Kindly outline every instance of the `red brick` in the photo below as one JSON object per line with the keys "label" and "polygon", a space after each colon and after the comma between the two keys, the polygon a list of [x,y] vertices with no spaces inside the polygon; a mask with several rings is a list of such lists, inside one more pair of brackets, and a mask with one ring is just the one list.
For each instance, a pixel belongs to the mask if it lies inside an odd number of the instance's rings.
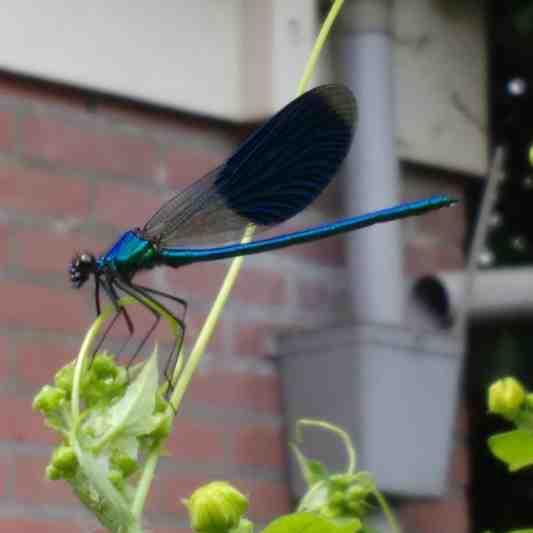
{"label": "red brick", "polygon": [[466,499],[458,498],[453,500],[444,499],[427,502],[414,502],[402,506],[399,513],[402,522],[407,530],[436,533],[467,533],[470,531],[467,505]]}
{"label": "red brick", "polygon": [[248,426],[242,427],[234,433],[235,442],[234,449],[234,461],[239,464],[269,467],[275,467],[281,469],[285,467],[285,437],[280,427],[274,427],[256,424]]}
{"label": "red brick", "polygon": [[0,321],[6,324],[29,328],[33,328],[64,331],[71,334],[78,333],[89,326],[87,307],[83,295],[67,290],[56,290],[44,287],[8,281],[0,281],[0,301],[5,302],[0,307]]}
{"label": "red brick", "polygon": [[273,336],[276,330],[276,326],[272,324],[252,322],[248,323],[242,322],[237,322],[233,325],[232,338],[233,346],[232,353],[237,354],[241,354],[249,356],[267,356],[272,353],[273,345]]}
{"label": "red brick", "polygon": [[457,486],[464,488],[470,483],[470,476],[468,454],[468,450],[465,444],[459,443],[452,450],[450,465],[449,479],[453,486]]}
{"label": "red brick", "polygon": [[16,396],[5,393],[0,396],[3,408],[0,413],[0,439],[20,443],[24,442],[34,444],[38,443],[43,444],[57,444],[60,439],[58,435],[45,426],[44,418],[37,412],[32,409],[32,398],[29,396]]}
{"label": "red brick", "polygon": [[305,309],[309,310],[310,307],[326,307],[330,302],[331,294],[327,282],[323,280],[311,281],[303,281],[298,280],[296,289],[297,291],[297,297],[298,305]]}
{"label": "red brick", "polygon": [[242,302],[260,305],[286,305],[288,300],[288,289],[286,279],[280,272],[261,270],[243,269],[239,275],[233,293],[233,298]]}
{"label": "red brick", "polygon": [[198,301],[210,301],[214,299],[221,286],[228,268],[227,263],[217,262],[215,263],[199,263],[177,269],[166,268],[165,272],[165,276],[167,283],[170,287],[175,287],[174,292],[177,294],[185,294],[193,300]]}
{"label": "red brick", "polygon": [[245,374],[233,374],[216,373],[207,375],[200,374],[194,377],[188,393],[193,400],[199,403],[205,403],[225,408],[239,408],[272,414],[279,414],[281,409],[280,393],[280,381],[278,376],[257,376]]}
{"label": "red brick", "polygon": [[143,226],[146,221],[157,211],[164,201],[160,195],[146,191],[135,189],[128,185],[119,185],[112,183],[100,183],[96,189],[96,217],[99,222],[112,224],[123,231],[136,227]]}
{"label": "red brick", "polygon": [[0,225],[0,269],[4,269],[7,264],[9,259],[8,254],[9,256],[8,247],[8,228],[4,225]]}
{"label": "red brick", "polygon": [[12,349],[10,344],[8,340],[5,336],[0,336],[0,380],[4,380],[9,378],[11,373],[11,363],[13,356]]}
{"label": "red brick", "polygon": [[[7,493],[7,487],[10,480],[12,476],[12,461],[10,457],[0,456],[0,497],[5,497]],[[0,531],[4,531],[1,527],[1,521],[0,524]]]}
{"label": "red brick", "polygon": [[225,158],[224,154],[220,153],[192,151],[187,147],[170,149],[164,157],[164,162],[166,166],[166,184],[171,188],[178,190],[184,188],[224,162]]}
{"label": "red brick", "polygon": [[188,497],[199,487],[213,480],[213,478],[207,474],[192,474],[188,477],[178,474],[161,473],[163,469],[159,468],[159,474],[152,486],[147,502],[147,512],[154,513],[166,512],[175,514],[176,519],[188,519],[188,512],[181,500]]}
{"label": "red brick", "polygon": [[16,119],[15,115],[5,111],[0,111],[0,150],[9,150],[13,148],[15,141],[15,135]]}
{"label": "red brick", "polygon": [[[150,527],[150,532],[153,533],[190,533],[191,530],[189,528],[171,527]],[[104,533],[103,530],[102,533]]]}
{"label": "red brick", "polygon": [[25,517],[15,518],[0,518],[0,532],[5,533],[86,533],[88,528],[84,525],[70,520],[63,520],[58,521],[38,519],[33,519]]}
{"label": "red brick", "polygon": [[250,501],[249,516],[253,521],[264,521],[271,520],[281,515],[291,512],[289,491],[285,483],[276,481],[258,480],[243,480],[234,483],[236,487],[247,495]]}
{"label": "red brick", "polygon": [[337,236],[323,239],[319,242],[310,243],[292,246],[281,250],[277,253],[283,253],[293,257],[298,257],[310,262],[322,265],[331,266],[337,266],[342,265],[346,262],[345,253],[345,246],[343,236]]}
{"label": "red brick", "polygon": [[35,387],[41,386],[46,383],[51,383],[55,374],[59,369],[77,356],[77,346],[64,343],[49,341],[42,341],[30,339],[18,339],[15,343],[17,362],[16,373],[18,378],[26,383]]}
{"label": "red brick", "polygon": [[24,455],[17,455],[15,458],[15,470],[16,474],[14,484],[14,497],[21,502],[28,504],[74,504],[79,505],[79,502],[66,482],[62,480],[51,481],[46,479],[45,474],[45,468],[49,461],[48,457],[39,457]]}
{"label": "red brick", "polygon": [[103,126],[96,128],[79,121],[67,122],[52,116],[39,115],[25,117],[21,124],[21,149],[24,154],[51,162],[65,164],[76,168],[108,172],[114,175],[149,177],[153,176],[159,171],[159,154],[155,144],[146,139],[125,133],[105,131]]}
{"label": "red brick", "polygon": [[89,251],[97,255],[104,250],[106,246],[110,244],[82,235],[35,229],[22,229],[13,234],[11,249],[17,249],[10,259],[11,265],[22,265],[25,269],[39,273],[48,272],[63,273],[65,278],[65,285],[69,285],[67,268],[74,254],[80,251]]}
{"label": "red brick", "polygon": [[167,442],[167,446],[172,455],[173,459],[181,462],[220,463],[224,462],[225,452],[225,430],[221,426],[217,426],[204,422],[196,422],[178,417],[174,422],[172,434]]}
{"label": "red brick", "polygon": [[412,222],[416,234],[423,235],[440,241],[444,240],[457,247],[461,247],[463,243],[466,225],[466,205],[463,201],[452,206],[434,210],[423,215],[414,218]]}
{"label": "red brick", "polygon": [[430,242],[426,240],[418,239],[407,243],[405,255],[405,269],[409,276],[420,276],[434,273],[443,270],[453,270],[462,268],[464,261],[463,253],[459,246],[449,245],[444,246],[440,241]]}
{"label": "red brick", "polygon": [[[186,320],[186,344],[192,348],[204,324],[207,317],[207,311],[203,313],[199,313],[195,311],[189,311]],[[208,343],[206,351],[219,353],[225,351],[224,330],[225,326],[223,316],[218,322]]]}
{"label": "red brick", "polygon": [[1,165],[0,170],[0,204],[1,208],[19,210],[24,212],[59,216],[63,217],[72,216],[85,218],[88,213],[88,184],[77,178],[51,173],[47,173],[9,165]]}

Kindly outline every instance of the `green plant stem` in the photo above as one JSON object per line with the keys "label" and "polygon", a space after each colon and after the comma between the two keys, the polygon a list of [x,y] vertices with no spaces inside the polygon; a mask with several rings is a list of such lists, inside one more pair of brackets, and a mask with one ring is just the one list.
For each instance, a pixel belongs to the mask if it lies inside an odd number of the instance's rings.
{"label": "green plant stem", "polygon": [[151,484],[155,476],[155,473],[161,451],[161,445],[158,445],[151,450],[146,459],[141,476],[138,483],[131,509],[132,514],[138,519],[141,517]]}
{"label": "green plant stem", "polygon": [[374,490],[372,493],[378,502],[386,518],[393,533],[401,533],[400,527],[397,521],[386,500],[378,490]]}
{"label": "green plant stem", "polygon": [[[233,259],[218,294],[199,334],[195,344],[184,366],[178,365],[181,371],[179,376],[175,373],[177,380],[169,402],[176,415],[186,390],[211,338],[245,259],[241,256]],[[297,95],[301,95],[305,91],[316,65],[320,52],[323,47],[333,23],[341,8],[344,0],[335,0],[331,9],[322,27],[307,63],[301,80],[298,86]],[[139,516],[142,512],[147,494],[155,473],[160,450],[154,450],[147,460],[134,500],[135,515]],[[245,230],[241,243],[249,242],[253,237],[256,227],[250,224]],[[181,361],[182,353],[180,352],[179,360]]]}
{"label": "green plant stem", "polygon": [[343,442],[348,458],[347,465],[345,473],[348,474],[353,475],[356,468],[357,458],[355,450],[352,444],[349,434],[341,428],[322,420],[314,419],[299,419],[296,428],[298,440],[301,440],[301,428],[305,426],[310,427],[315,427],[329,431],[337,435]]}
{"label": "green plant stem", "polygon": [[314,72],[318,58],[329,35],[331,29],[342,7],[344,0],[335,0],[321,28],[305,67],[304,72],[298,86],[297,95],[298,96],[304,93]]}

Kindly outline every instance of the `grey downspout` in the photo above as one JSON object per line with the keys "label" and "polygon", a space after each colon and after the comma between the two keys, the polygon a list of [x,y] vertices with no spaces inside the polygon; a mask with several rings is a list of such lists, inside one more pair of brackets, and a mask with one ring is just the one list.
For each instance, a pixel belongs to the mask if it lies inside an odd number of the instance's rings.
{"label": "grey downspout", "polygon": [[[346,163],[345,210],[349,213],[361,213],[394,205],[400,200],[399,166],[395,148],[395,128],[391,22],[392,14],[392,2],[388,0],[347,0],[341,20],[343,27],[340,39],[340,60],[343,78],[355,93],[359,106],[359,122],[351,151]],[[350,271],[352,304],[356,321],[368,323],[401,324],[404,311],[404,299],[403,267],[400,224],[388,223],[350,234],[347,245]]]}

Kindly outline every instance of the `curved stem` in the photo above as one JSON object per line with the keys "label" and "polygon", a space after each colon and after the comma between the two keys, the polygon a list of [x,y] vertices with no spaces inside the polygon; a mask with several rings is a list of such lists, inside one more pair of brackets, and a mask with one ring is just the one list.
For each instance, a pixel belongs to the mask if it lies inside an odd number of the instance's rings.
{"label": "curved stem", "polygon": [[357,459],[356,452],[352,444],[350,436],[347,432],[333,424],[321,420],[311,419],[299,419],[296,426],[297,434],[297,438],[301,440],[301,436],[300,432],[302,426],[315,427],[329,431],[337,435],[343,442],[348,458],[347,465],[345,473],[351,475],[355,473]]}

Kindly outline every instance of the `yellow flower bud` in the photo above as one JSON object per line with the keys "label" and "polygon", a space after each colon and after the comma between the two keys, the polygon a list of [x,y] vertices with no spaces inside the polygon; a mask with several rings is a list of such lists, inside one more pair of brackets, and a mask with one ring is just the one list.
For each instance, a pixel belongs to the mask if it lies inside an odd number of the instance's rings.
{"label": "yellow flower bud", "polygon": [[191,527],[197,532],[206,533],[224,533],[238,526],[240,521],[248,507],[248,501],[246,497],[228,483],[221,481],[215,481],[201,487],[194,491],[190,498],[184,502],[189,511]]}
{"label": "yellow flower bud", "polygon": [[511,420],[515,417],[519,409],[524,403],[526,399],[526,393],[524,388],[519,381],[512,377],[507,377],[496,381],[488,388],[488,404],[489,412],[500,415]]}

